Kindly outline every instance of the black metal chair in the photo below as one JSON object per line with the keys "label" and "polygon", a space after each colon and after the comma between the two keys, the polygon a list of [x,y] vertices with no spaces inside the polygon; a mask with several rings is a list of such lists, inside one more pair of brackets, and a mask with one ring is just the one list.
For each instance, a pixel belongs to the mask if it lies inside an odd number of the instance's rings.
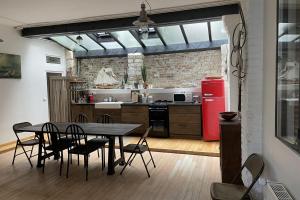
{"label": "black metal chair", "polygon": [[44,156],[45,156],[43,162],[43,173],[44,173],[46,162],[46,158],[48,154],[47,150],[48,151],[50,151],[55,154],[61,153],[60,154],[60,160],[61,158],[60,167],[60,175],[62,174],[63,156],[63,150],[65,150],[71,147],[72,145],[72,141],[68,138],[67,138],[65,134],[59,133],[59,131],[56,125],[52,123],[48,122],[48,123],[43,124],[42,128],[42,132],[46,135],[46,141],[43,137],[43,143],[45,151]]}
{"label": "black metal chair", "polygon": [[[21,122],[23,123],[14,124],[13,126],[13,130],[17,138],[12,164],[13,166],[16,157],[22,154],[26,154],[25,155],[29,162],[32,168],[33,166],[31,162],[31,158],[37,155],[32,155],[33,150],[34,146],[39,144],[39,140],[36,134],[33,139],[31,139],[23,141],[20,138],[18,134],[21,133],[22,133],[22,131],[18,131],[18,129],[29,126],[32,126],[32,124],[28,122]],[[19,146],[22,148],[23,152],[18,154],[17,153],[18,146]],[[31,147],[31,150],[26,150],[25,147]],[[27,152],[30,152],[30,155],[27,154]]]}
{"label": "black metal chair", "polygon": [[[232,184],[226,183],[212,183],[210,190],[212,200],[225,200],[229,199],[236,200],[241,200],[250,199],[249,193],[254,185],[258,180],[262,173],[264,169],[264,162],[260,155],[256,154],[251,154],[247,159],[239,172],[234,179],[233,178]],[[252,182],[249,187],[248,187],[241,185],[237,185],[236,183],[242,172],[245,168],[249,171],[252,177]]]}
{"label": "black metal chair", "polygon": [[[156,167],[150,150],[146,139],[152,127],[149,127],[139,140],[137,144],[129,144],[127,145],[123,148],[124,152],[128,153],[132,153],[131,154],[122,170],[120,174],[122,175],[122,174],[127,166],[129,165],[129,167],[132,163],[137,154],[140,154],[141,157],[146,170],[149,178],[150,178],[150,174],[148,170],[148,164],[152,161],[155,169]],[[146,163],[144,158],[143,155],[146,151],[148,151],[150,155],[151,159]]]}
{"label": "black metal chair", "polygon": [[[89,121],[89,120],[86,114],[83,113],[79,113],[75,119],[74,121],[77,123],[88,123]],[[77,155],[78,167],[80,163],[79,155]]]}
{"label": "black metal chair", "polygon": [[82,113],[79,113],[77,117],[75,118],[75,122],[80,123],[88,123],[89,120],[86,114]]}
{"label": "black metal chair", "polygon": [[[106,124],[113,123],[113,121],[112,117],[108,114],[104,114],[99,118],[97,118],[97,123],[101,123]],[[104,144],[108,143],[110,141],[105,137],[103,136],[99,137],[97,136],[96,138],[89,140],[92,142],[104,143]],[[105,146],[105,144],[102,149],[101,150],[102,158],[103,156],[105,161]],[[98,151],[97,149],[98,157],[100,157],[99,149]],[[105,168],[105,162],[103,164],[103,168]]]}
{"label": "black metal chair", "polygon": [[97,123],[105,123],[105,124],[109,123],[113,123],[113,118],[108,114],[104,114],[99,118],[97,119]]}
{"label": "black metal chair", "polygon": [[[84,131],[80,126],[75,124],[72,124],[67,127],[66,132],[67,135],[71,135],[72,139],[73,145],[72,147],[68,149],[68,158],[67,169],[67,173],[66,177],[68,178],[69,171],[70,155],[75,154],[84,156],[84,166],[86,170],[86,180],[88,180],[88,164],[89,154],[103,147],[104,144],[96,143],[91,142],[87,140],[87,136]],[[102,162],[104,162],[103,157],[102,158]]]}

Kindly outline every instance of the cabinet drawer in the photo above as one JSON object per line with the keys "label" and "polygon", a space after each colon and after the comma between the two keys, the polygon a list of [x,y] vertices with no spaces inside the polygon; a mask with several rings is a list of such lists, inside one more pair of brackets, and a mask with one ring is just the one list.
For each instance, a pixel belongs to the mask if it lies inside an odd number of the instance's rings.
{"label": "cabinet drawer", "polygon": [[140,123],[144,123],[142,124],[148,123],[148,116],[143,115],[145,114],[129,113],[122,113],[122,122]]}
{"label": "cabinet drawer", "polygon": [[147,114],[148,112],[148,106],[122,106],[122,114],[123,112],[126,113],[142,113]]}
{"label": "cabinet drawer", "polygon": [[169,113],[174,114],[172,113],[177,114],[177,113],[179,114],[183,114],[196,113],[200,113],[201,111],[201,107],[200,105],[197,105],[193,106],[169,106]]}
{"label": "cabinet drawer", "polygon": [[177,135],[194,135],[201,136],[201,126],[199,122],[199,124],[195,124],[179,123],[174,123],[176,124],[170,123],[170,134]]}
{"label": "cabinet drawer", "polygon": [[169,118],[170,123],[177,123],[194,124],[200,124],[201,122],[201,118],[200,114],[171,114],[170,113]]}

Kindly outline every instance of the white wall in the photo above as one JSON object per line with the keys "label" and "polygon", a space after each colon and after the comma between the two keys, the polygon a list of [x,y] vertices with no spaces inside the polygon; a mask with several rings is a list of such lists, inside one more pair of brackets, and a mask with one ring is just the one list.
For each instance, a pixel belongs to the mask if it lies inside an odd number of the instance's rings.
{"label": "white wall", "polygon": [[[12,124],[23,121],[28,121],[32,123],[40,123],[48,120],[48,102],[42,99],[47,98],[47,92],[46,71],[56,71],[65,72],[65,52],[63,48],[53,42],[37,39],[32,39],[22,38],[18,32],[14,28],[2,25],[0,25],[0,38],[4,40],[4,43],[0,43],[0,53],[5,53],[21,55],[21,61],[22,79],[0,79],[0,144],[4,142],[15,140],[15,137],[12,131]],[[61,57],[62,64],[58,65],[54,65],[46,64],[46,55],[52,55]]]}
{"label": "white wall", "polygon": [[241,0],[246,18],[248,30],[248,42],[246,52],[246,63],[248,70],[247,78],[244,84],[244,92],[242,102],[242,142],[243,160],[249,155],[254,152],[262,153],[266,166],[263,176],[270,181],[276,181],[284,183],[295,198],[300,200],[300,179],[299,177],[300,155],[291,150],[275,137],[275,96],[276,86],[275,82],[276,78],[276,7],[276,1],[272,0]]}
{"label": "white wall", "polygon": [[275,137],[275,82],[276,74],[275,76],[276,64],[276,3],[272,0],[265,0],[264,25],[265,23],[264,30],[264,102],[263,119],[264,123],[263,128],[263,152],[267,167],[265,171],[266,177],[271,180],[275,180],[284,183],[296,199],[300,199],[300,180],[299,176],[300,162],[300,155],[291,150],[276,138]]}

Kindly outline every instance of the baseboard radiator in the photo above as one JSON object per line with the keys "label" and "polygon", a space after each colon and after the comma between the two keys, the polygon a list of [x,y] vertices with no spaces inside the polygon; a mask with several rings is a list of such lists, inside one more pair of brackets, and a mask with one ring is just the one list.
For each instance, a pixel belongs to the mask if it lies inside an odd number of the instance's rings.
{"label": "baseboard radiator", "polygon": [[285,187],[282,183],[267,183],[266,190],[265,188],[264,200],[294,200],[289,193]]}

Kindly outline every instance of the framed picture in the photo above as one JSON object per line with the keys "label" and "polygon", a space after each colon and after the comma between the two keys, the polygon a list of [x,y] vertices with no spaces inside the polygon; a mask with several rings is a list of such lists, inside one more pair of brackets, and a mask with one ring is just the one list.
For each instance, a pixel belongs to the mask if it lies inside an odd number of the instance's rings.
{"label": "framed picture", "polygon": [[21,77],[21,57],[20,55],[16,55],[10,54],[0,53],[0,78],[5,78],[20,79]]}

